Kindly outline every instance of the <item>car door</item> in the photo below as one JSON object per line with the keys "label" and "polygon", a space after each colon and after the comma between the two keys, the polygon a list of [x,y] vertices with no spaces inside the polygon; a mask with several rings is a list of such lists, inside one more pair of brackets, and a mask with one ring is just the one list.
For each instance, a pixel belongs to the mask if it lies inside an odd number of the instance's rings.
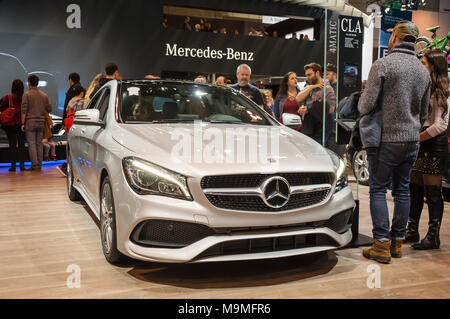
{"label": "car door", "polygon": [[[88,160],[85,154],[88,154],[91,147],[91,142],[87,139],[85,134],[88,127],[87,125],[74,122],[70,130],[68,137],[69,148],[72,161],[73,165],[72,168],[75,179],[80,181],[85,191],[87,191],[87,181],[86,179],[88,175],[86,174],[89,168],[88,165]],[[88,109],[96,108],[96,106],[99,102],[102,94],[100,93],[95,95],[87,106]]]}
{"label": "car door", "polygon": [[[96,204],[98,204],[98,197],[97,181],[99,168],[97,164],[98,159],[97,156],[98,152],[97,141],[106,128],[94,125],[85,125],[80,132],[80,142],[82,146],[80,148],[82,155],[85,160],[84,166],[85,176],[84,178],[86,190],[89,194],[90,199]],[[105,123],[111,89],[110,86],[103,88],[98,101],[93,107],[99,110],[100,114],[100,120]]]}

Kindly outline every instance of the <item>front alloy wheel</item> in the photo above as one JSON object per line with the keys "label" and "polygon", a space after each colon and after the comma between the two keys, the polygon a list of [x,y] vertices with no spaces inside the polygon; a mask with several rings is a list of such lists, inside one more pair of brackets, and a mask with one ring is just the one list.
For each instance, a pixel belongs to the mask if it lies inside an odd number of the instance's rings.
{"label": "front alloy wheel", "polygon": [[353,160],[353,170],[356,180],[362,185],[368,186],[369,184],[369,171],[368,164],[367,153],[364,149],[360,151],[355,153]]}
{"label": "front alloy wheel", "polygon": [[101,194],[100,220],[101,236],[102,248],[104,255],[108,262],[114,264],[123,261],[124,255],[119,252],[117,248],[117,237],[116,226],[115,209],[114,202],[111,185],[109,177],[105,177],[101,189]]}

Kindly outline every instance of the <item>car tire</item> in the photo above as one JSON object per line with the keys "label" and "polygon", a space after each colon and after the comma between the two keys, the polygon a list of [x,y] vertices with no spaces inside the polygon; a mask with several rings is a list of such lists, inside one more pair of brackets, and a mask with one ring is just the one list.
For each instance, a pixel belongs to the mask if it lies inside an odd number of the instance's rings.
{"label": "car tire", "polygon": [[74,177],[73,176],[72,165],[70,157],[68,153],[67,160],[67,172],[66,181],[68,196],[71,201],[83,201],[83,197],[81,195],[73,186]]}
{"label": "car tire", "polygon": [[107,261],[112,264],[117,264],[126,261],[126,257],[117,249],[117,237],[115,207],[111,184],[108,176],[106,176],[102,183],[100,194],[100,220],[101,240],[103,253]]}
{"label": "car tire", "polygon": [[361,150],[357,152],[356,151],[353,157],[352,164],[353,172],[356,179],[359,184],[367,186],[369,185],[369,173],[367,156],[367,152],[365,150]]}

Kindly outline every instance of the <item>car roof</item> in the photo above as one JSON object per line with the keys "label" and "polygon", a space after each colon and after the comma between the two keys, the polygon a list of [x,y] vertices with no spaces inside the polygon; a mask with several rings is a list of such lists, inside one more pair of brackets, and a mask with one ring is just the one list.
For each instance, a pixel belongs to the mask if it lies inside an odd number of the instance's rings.
{"label": "car roof", "polygon": [[205,83],[200,83],[192,81],[184,80],[161,79],[127,79],[125,80],[118,80],[118,83],[121,84],[143,83],[148,83],[161,84],[165,83],[172,84],[192,84],[202,86],[213,87],[217,88],[217,87],[226,89],[233,89],[227,86],[221,86],[213,84]]}
{"label": "car roof", "polygon": [[211,88],[226,90],[230,92],[239,92],[239,91],[229,86],[223,86],[207,83],[200,83],[192,81],[185,80],[163,79],[126,79],[124,80],[117,80],[118,84],[128,84],[139,83],[146,84],[144,83],[153,84],[180,84],[185,85],[187,84],[192,85],[196,85],[206,87],[213,87]]}

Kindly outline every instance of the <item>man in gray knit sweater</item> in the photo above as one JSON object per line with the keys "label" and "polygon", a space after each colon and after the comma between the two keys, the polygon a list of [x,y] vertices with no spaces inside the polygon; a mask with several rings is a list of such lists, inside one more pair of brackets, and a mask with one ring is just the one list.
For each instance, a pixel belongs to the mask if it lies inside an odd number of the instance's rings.
{"label": "man in gray knit sweater", "polygon": [[[371,68],[365,89],[359,101],[358,109],[361,114],[368,114],[381,109],[382,120],[381,141],[379,148],[373,149],[368,149],[370,197],[370,209],[372,218],[374,243],[372,247],[363,250],[363,255],[367,258],[383,263],[389,263],[392,257],[401,258],[401,245],[404,238],[409,212],[409,186],[411,169],[416,159],[419,147],[419,132],[426,119],[429,101],[431,81],[429,74],[426,69],[415,55],[414,48],[414,43],[418,35],[418,28],[411,21],[401,21],[393,29],[388,31],[392,32],[389,43],[389,55],[376,61]],[[394,213],[391,229],[389,229],[389,214],[386,199],[386,190],[391,184],[394,201]]]}
{"label": "man in gray knit sweater", "polygon": [[46,113],[50,113],[52,110],[52,106],[46,93],[38,89],[39,78],[35,75],[30,75],[28,78],[28,85],[30,90],[24,93],[22,99],[21,112],[22,110],[22,131],[25,131],[26,137],[28,144],[29,154],[32,165],[28,170],[31,171],[37,170],[37,171],[41,170],[43,155],[43,143],[42,143]]}

